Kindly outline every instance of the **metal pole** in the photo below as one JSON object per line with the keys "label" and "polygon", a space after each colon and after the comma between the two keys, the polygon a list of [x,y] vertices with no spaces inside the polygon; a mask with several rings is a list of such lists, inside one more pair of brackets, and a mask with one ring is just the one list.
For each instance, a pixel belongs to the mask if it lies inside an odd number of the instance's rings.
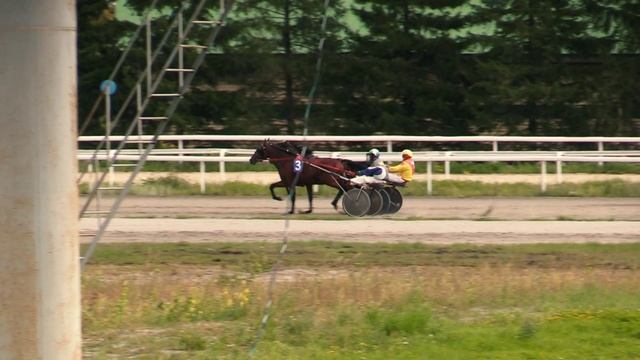
{"label": "metal pole", "polygon": [[146,97],[151,97],[152,79],[151,77],[152,73],[152,47],[151,40],[152,42],[151,35],[151,25],[150,12],[146,18],[146,68],[147,76],[146,74],[147,86]]}
{"label": "metal pole", "polygon": [[[111,96],[109,93],[108,87],[105,87],[104,94],[105,92],[105,106],[106,128],[106,142],[105,147],[108,159],[107,163],[110,164],[112,163],[112,159],[110,139],[111,133],[111,102],[110,100]],[[109,186],[114,187],[114,170],[113,166],[109,166]]]}
{"label": "metal pole", "polygon": [[[184,57],[183,48],[180,46],[178,49],[178,57],[179,63],[178,67],[180,70],[178,71],[179,81],[179,93],[183,92],[184,82],[184,72],[181,70],[184,69]],[[183,37],[184,37],[183,30],[183,15],[181,10],[178,14],[178,40],[180,44],[184,44]]]}
{"label": "metal pole", "polygon": [[76,20],[75,1],[51,0],[0,1],[0,49],[0,154],[0,228],[0,359],[30,359],[81,360],[81,323],[78,233],[78,196],[75,180],[77,172],[76,150],[77,126],[76,37]]}
{"label": "metal pole", "polygon": [[140,154],[142,154],[143,150],[143,145],[141,141],[141,137],[143,134],[143,127],[141,118],[142,100],[142,93],[140,84],[139,83],[136,87],[136,106],[137,120],[136,118],[137,123],[138,139],[139,140],[138,145],[138,149]]}

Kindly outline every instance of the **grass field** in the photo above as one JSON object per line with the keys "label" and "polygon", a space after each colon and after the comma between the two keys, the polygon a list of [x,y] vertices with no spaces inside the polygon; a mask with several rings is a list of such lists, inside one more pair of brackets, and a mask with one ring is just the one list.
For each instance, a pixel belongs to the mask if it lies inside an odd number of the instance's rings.
{"label": "grass field", "polygon": [[[450,167],[450,174],[540,174],[540,164],[529,162],[513,163],[501,162],[451,162]],[[562,173],[611,174],[640,174],[640,165],[633,163],[607,163],[600,165],[593,163],[579,163],[563,162]],[[200,172],[200,164],[189,162],[182,163],[170,162],[146,162],[142,171],[149,172]],[[259,163],[255,164],[230,162],[225,164],[225,172],[241,172],[252,171],[273,172],[275,169],[274,165],[267,163]],[[433,174],[444,174],[444,163],[437,162],[432,165]],[[205,163],[206,172],[219,172],[219,163]],[[416,162],[416,173],[426,173],[426,162]],[[547,171],[553,174],[556,170],[556,162],[548,162]],[[84,161],[79,161],[79,168],[84,171],[88,164]],[[106,168],[106,162],[100,162],[100,169]],[[120,168],[115,171],[131,171],[127,168]]]}
{"label": "grass field", "polygon": [[[521,183],[486,183],[478,181],[464,181],[446,180],[433,182],[433,196],[466,197],[482,196],[501,197],[542,196],[569,197],[640,197],[640,183],[621,180],[591,181],[580,183],[566,183],[549,185],[546,192],[542,192],[537,184]],[[191,183],[176,176],[168,176],[146,180],[140,184],[134,185],[130,193],[134,195],[154,196],[199,195],[222,196],[264,196],[269,194],[268,185],[231,181],[206,185],[204,195],[200,190],[200,185]],[[427,192],[427,182],[415,181],[411,185],[401,190],[405,196],[424,196]],[[321,185],[316,195],[320,196],[333,197],[336,193],[335,189],[325,185]],[[89,187],[87,183],[81,183],[79,190],[81,194],[88,194]],[[297,196],[306,197],[306,190],[302,187],[298,187]],[[276,192],[282,196],[286,196],[285,189],[280,189]]]}
{"label": "grass field", "polygon": [[[385,244],[318,242],[291,243],[277,279],[274,308],[266,332],[255,353],[257,359],[636,359],[640,351],[640,244],[606,245],[433,246],[413,244]],[[266,299],[269,271],[279,248],[276,244],[257,243],[229,244],[102,244],[83,277],[83,310],[86,358],[187,359],[246,359],[253,343]]]}

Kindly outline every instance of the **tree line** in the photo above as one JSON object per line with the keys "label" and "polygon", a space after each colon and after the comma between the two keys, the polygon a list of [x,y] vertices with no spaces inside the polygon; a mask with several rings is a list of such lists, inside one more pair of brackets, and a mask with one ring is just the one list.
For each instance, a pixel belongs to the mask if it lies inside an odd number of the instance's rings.
{"label": "tree line", "polygon": [[[335,0],[330,2],[320,84],[309,122],[311,134],[511,135],[638,136],[640,132],[640,2],[631,0]],[[197,76],[190,94],[183,101],[169,131],[181,134],[300,134],[305,106],[313,78],[324,2],[315,0],[237,0],[218,41]],[[125,8],[115,9],[105,0],[79,0],[78,7],[79,118],[85,117],[98,93],[98,83],[107,78],[137,23],[120,15],[125,11],[139,16],[150,1],[126,0]],[[144,37],[140,38],[116,82],[124,88],[134,83],[144,66]],[[154,42],[159,39],[178,1],[163,0],[154,22]],[[88,133],[104,133],[104,122],[99,115],[89,128]],[[219,9],[211,7],[206,16],[216,18]],[[116,105],[125,95],[121,93],[113,98]]]}

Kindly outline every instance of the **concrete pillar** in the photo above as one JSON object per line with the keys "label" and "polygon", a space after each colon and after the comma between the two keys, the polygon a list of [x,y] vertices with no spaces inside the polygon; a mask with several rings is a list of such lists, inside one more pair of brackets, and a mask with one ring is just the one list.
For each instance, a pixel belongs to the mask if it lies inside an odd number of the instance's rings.
{"label": "concrete pillar", "polygon": [[76,26],[75,1],[57,0],[0,1],[0,144],[0,360],[25,359],[81,359],[81,324],[78,231],[78,196],[75,180],[77,173],[76,148],[77,139]]}

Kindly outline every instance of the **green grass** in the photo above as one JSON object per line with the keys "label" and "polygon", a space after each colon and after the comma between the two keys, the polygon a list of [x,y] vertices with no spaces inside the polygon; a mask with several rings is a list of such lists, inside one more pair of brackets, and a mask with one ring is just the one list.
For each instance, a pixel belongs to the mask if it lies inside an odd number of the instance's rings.
{"label": "green grass", "polygon": [[[589,244],[543,244],[503,246],[435,246],[411,244],[361,244],[311,242],[290,244],[275,289],[275,301],[265,333],[255,353],[257,359],[637,359],[640,348],[640,244],[609,245]],[[184,359],[246,359],[254,341],[267,298],[268,270],[278,250],[278,244],[254,243],[235,244],[102,244],[83,276],[83,319],[85,358]]]}
{"label": "green grass", "polygon": [[[539,163],[525,162],[521,163],[491,162],[451,162],[450,167],[451,174],[540,174],[540,167]],[[594,163],[565,163],[562,168],[563,173],[614,174],[640,174],[640,164],[612,163],[606,163],[601,166]],[[147,162],[144,166],[142,171],[155,172],[200,172],[200,163],[186,162],[181,164],[176,162]],[[225,164],[225,171],[232,172],[250,172],[257,171],[261,172],[274,171],[275,167],[268,163],[259,163],[255,164],[230,162]],[[219,163],[205,163],[206,172],[219,172]],[[433,163],[432,171],[437,174],[444,174],[444,163]],[[426,162],[416,162],[416,173],[426,173]],[[553,174],[556,170],[555,162],[547,162],[547,171]],[[86,170],[86,161],[79,161],[80,170]],[[117,168],[116,171],[131,171],[127,168]],[[101,169],[105,167],[106,162],[101,162]]]}
{"label": "green grass", "polygon": [[[624,244],[533,244],[513,246],[481,245],[454,245],[448,246],[417,244],[378,244],[311,241],[297,243],[287,249],[286,266],[296,267],[307,266],[313,267],[317,266],[338,268],[346,266],[366,267],[411,266],[427,265],[434,266],[453,266],[476,267],[484,265],[497,265],[503,263],[540,268],[571,268],[576,266],[593,268],[634,269],[640,268],[640,243]],[[162,265],[167,264],[190,265],[223,265],[230,270],[258,273],[270,268],[278,245],[271,243],[262,242],[258,243],[174,243],[152,244],[141,243],[125,244],[102,244],[96,250],[90,263],[101,265]]]}
{"label": "green grass", "polygon": [[[536,163],[525,163],[485,162],[480,163],[464,162],[456,162],[451,164],[450,172],[454,174],[540,174],[540,165]],[[601,166],[594,163],[568,163],[564,162],[562,166],[562,173],[569,173],[608,174],[640,174],[640,164],[610,163],[606,163]],[[444,173],[444,164],[437,163],[432,170],[436,173]],[[547,171],[551,173],[556,173],[556,164],[553,162],[547,162]],[[418,173],[426,173],[426,165],[419,163],[416,164]]]}
{"label": "green grass", "polygon": [[[565,183],[554,185],[549,185],[546,192],[541,192],[538,184],[520,183],[510,183],[500,184],[475,181],[462,181],[446,180],[433,182],[433,196],[462,197],[484,196],[499,197],[543,196],[570,197],[640,197],[640,183],[626,181],[617,179],[604,181],[592,181],[581,183]],[[199,185],[190,183],[174,175],[163,177],[155,178],[133,186],[131,193],[135,195],[160,196],[189,195],[202,195]],[[204,195],[217,196],[269,196],[268,185],[240,182],[231,182],[206,184]],[[427,182],[414,181],[408,186],[400,190],[404,196],[425,196],[427,192]],[[337,190],[323,184],[315,195],[327,197],[334,197]],[[297,196],[306,197],[306,188],[298,187]],[[88,190],[88,185],[84,183],[78,188],[82,194],[86,194]],[[286,196],[285,188],[280,188],[275,191],[280,196]]]}

